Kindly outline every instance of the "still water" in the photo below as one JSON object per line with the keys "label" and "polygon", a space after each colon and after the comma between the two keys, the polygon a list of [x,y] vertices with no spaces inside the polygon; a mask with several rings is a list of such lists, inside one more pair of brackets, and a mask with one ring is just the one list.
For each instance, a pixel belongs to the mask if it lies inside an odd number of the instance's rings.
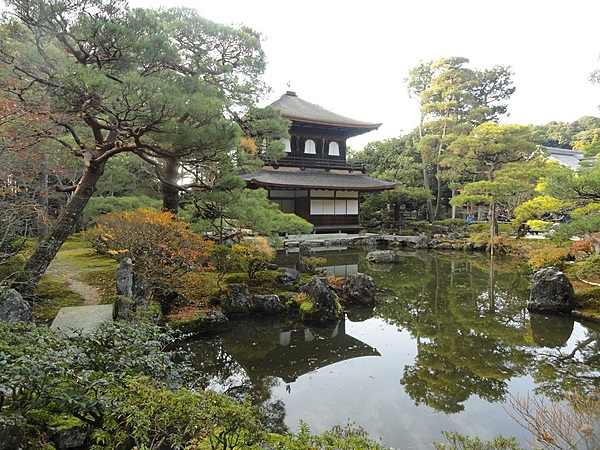
{"label": "still water", "polygon": [[[518,265],[511,260],[495,259],[492,265],[485,255],[476,254],[397,251],[395,265],[371,265],[365,262],[366,251],[357,248],[315,255],[327,258],[327,269],[339,276],[358,271],[372,276],[377,290],[375,308],[349,309],[341,323],[322,328],[291,324],[280,318],[248,319],[234,321],[229,331],[216,337],[189,342],[197,366],[212,376],[211,387],[241,398],[251,396],[267,411],[271,427],[277,431],[297,431],[300,420],[307,423],[312,433],[320,433],[337,424],[359,423],[373,438],[381,437],[383,444],[401,449],[430,449],[433,441],[444,441],[440,430],[452,430],[490,440],[494,435],[517,436],[523,446],[531,435],[510,417],[509,396],[561,394],[573,388],[597,385],[600,380],[597,339],[600,326],[564,317],[529,315],[525,308],[529,291],[528,280],[521,276]],[[296,255],[280,255],[278,263],[293,266]]]}

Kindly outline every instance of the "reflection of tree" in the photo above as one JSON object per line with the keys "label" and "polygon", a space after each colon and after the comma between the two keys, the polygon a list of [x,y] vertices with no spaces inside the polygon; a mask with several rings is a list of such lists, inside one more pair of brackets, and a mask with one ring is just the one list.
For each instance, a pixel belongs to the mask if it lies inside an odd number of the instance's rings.
{"label": "reflection of tree", "polygon": [[563,398],[569,394],[575,392],[584,394],[592,392],[597,392],[600,387],[600,357],[599,332],[600,326],[593,324],[594,330],[590,331],[586,337],[575,344],[571,350],[566,351],[560,348],[547,349],[542,352],[538,352],[531,364],[531,372],[538,385],[536,393],[543,394],[556,398]]}
{"label": "reflection of tree", "polygon": [[405,387],[406,391],[416,404],[424,403],[437,410],[449,413],[461,412],[465,408],[461,403],[467,400],[474,393],[489,401],[499,401],[505,393],[506,387],[503,380],[478,376],[467,366],[439,355],[439,348],[430,348],[428,344],[422,344],[418,346],[419,354],[414,365],[405,367],[401,382]]}
{"label": "reflection of tree", "polygon": [[424,403],[438,410],[451,413],[460,411],[465,407],[461,404],[474,394],[489,401],[498,401],[505,396],[507,389],[507,380],[523,372],[530,359],[529,354],[521,348],[525,342],[525,320],[522,312],[526,297],[514,289],[514,269],[507,273],[488,266],[481,270],[463,257],[458,260],[432,255],[427,263],[405,261],[401,263],[405,273],[401,280],[394,279],[398,300],[385,302],[376,312],[388,321],[408,330],[416,339],[418,353],[414,364],[405,368],[401,382],[405,387],[406,391],[417,404]]}

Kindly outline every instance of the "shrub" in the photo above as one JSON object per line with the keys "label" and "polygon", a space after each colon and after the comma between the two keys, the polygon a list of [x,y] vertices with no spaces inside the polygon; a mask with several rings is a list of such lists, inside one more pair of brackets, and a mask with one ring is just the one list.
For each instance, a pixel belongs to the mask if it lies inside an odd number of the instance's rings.
{"label": "shrub", "polygon": [[301,292],[294,295],[293,295],[291,299],[295,304],[300,305],[303,303],[311,301],[311,297],[307,293],[303,292]]}
{"label": "shrub", "polygon": [[576,392],[568,394],[559,399],[550,399],[540,396],[509,396],[508,402],[512,410],[507,410],[512,418],[531,433],[532,437],[530,444],[531,448],[558,449],[600,449],[600,431],[598,427],[600,416],[600,398],[598,388],[594,388],[591,392]]}
{"label": "shrub", "polygon": [[527,219],[526,224],[529,228],[530,229],[536,231],[548,231],[551,227],[553,224],[553,222],[551,222],[535,219],[531,219],[533,220],[528,220]]}
{"label": "shrub", "polygon": [[527,265],[532,269],[536,270],[548,267],[553,266],[559,269],[563,268],[566,261],[572,258],[571,248],[563,247],[547,247],[534,250],[529,253]]}
{"label": "shrub", "polygon": [[298,433],[293,433],[284,438],[276,437],[270,439],[277,449],[296,450],[303,450],[307,449],[320,450],[385,450],[386,448],[378,442],[369,438],[368,433],[362,428],[353,424],[349,424],[345,426],[337,425],[325,432],[320,436],[312,435],[308,427],[304,422],[300,422],[300,429]]}
{"label": "shrub", "polygon": [[132,211],[142,208],[149,209],[160,209],[163,201],[144,196],[130,196],[116,197],[112,196],[110,197],[92,197],[89,201],[84,210],[83,215],[85,219],[94,221],[96,218],[108,213]]}
{"label": "shrub", "polygon": [[193,392],[185,389],[169,390],[163,385],[147,377],[129,378],[124,386],[115,386],[109,394],[113,404],[104,427],[95,432],[95,441],[103,448],[119,448],[131,440],[137,448],[155,449],[164,448],[197,448],[224,449],[247,448],[265,439],[265,432],[256,409],[246,403],[239,403],[229,397],[211,392]]}
{"label": "shrub", "polygon": [[40,427],[51,425],[51,417],[63,416],[65,420],[76,418],[95,428],[103,426],[110,391],[129,377],[138,374],[154,378],[171,387],[196,386],[201,378],[178,353],[165,351],[166,346],[178,339],[173,331],[161,331],[158,327],[147,324],[107,324],[92,334],[67,340],[61,335],[45,327],[10,326],[0,323],[0,409],[14,411],[35,422]]}
{"label": "shrub", "polygon": [[341,291],[343,287],[345,281],[345,277],[336,277],[333,275],[331,275],[327,277],[328,285],[333,289],[337,291]]}
{"label": "shrub", "polygon": [[[110,213],[96,219],[99,225],[85,234],[97,252],[109,254],[117,260],[130,257],[134,263],[136,272],[145,277],[155,292],[164,294],[171,291],[186,290],[194,280],[188,274],[198,273],[211,268],[208,258],[212,250],[212,243],[189,229],[187,223],[178,221],[172,213],[140,209],[133,212]],[[196,280],[197,284],[202,280]]]}
{"label": "shrub", "polygon": [[584,261],[577,272],[577,276],[582,279],[587,280],[600,281],[600,255],[593,255]]}
{"label": "shrub", "polygon": [[266,269],[268,265],[272,262],[275,256],[275,251],[269,244],[266,238],[262,237],[258,237],[239,244],[234,244],[232,247],[232,251],[239,259],[239,263],[242,269],[248,274],[249,278],[254,278],[257,272]]}
{"label": "shrub", "polygon": [[574,252],[577,253],[583,252],[588,253],[592,253],[594,249],[592,242],[588,239],[581,239],[579,240],[573,241],[572,247]]}
{"label": "shrub", "polygon": [[452,229],[467,227],[468,223],[466,219],[454,218],[455,219],[449,218],[448,218],[448,219],[437,220],[432,224],[437,225],[444,227],[448,227]]}
{"label": "shrub", "polygon": [[442,432],[448,443],[441,443],[435,442],[434,445],[435,449],[440,450],[522,450],[522,447],[518,443],[514,437],[508,438],[497,436],[491,441],[482,441],[479,437],[471,438],[456,432],[452,432],[442,431]]}

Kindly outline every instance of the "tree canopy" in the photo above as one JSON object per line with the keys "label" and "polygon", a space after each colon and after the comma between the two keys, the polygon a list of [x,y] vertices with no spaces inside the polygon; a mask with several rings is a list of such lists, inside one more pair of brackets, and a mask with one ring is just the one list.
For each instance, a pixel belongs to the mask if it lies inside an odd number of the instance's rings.
{"label": "tree canopy", "polygon": [[507,106],[505,102],[515,91],[512,82],[512,73],[509,67],[498,66],[482,71],[468,68],[469,59],[462,57],[452,57],[421,64],[410,71],[407,83],[410,96],[419,97],[421,117],[419,130],[420,140],[417,147],[422,159],[423,187],[427,190],[431,190],[432,180],[436,181],[436,199],[435,208],[430,203],[428,213],[430,221],[436,219],[441,211],[444,187],[444,177],[441,160],[449,145],[458,137],[468,135],[475,126],[491,121],[497,121],[499,117],[507,113]]}
{"label": "tree canopy", "polygon": [[[37,250],[27,263],[20,282],[37,281],[65,240],[92,194],[110,159],[125,152],[136,154],[155,167],[163,187],[166,209],[171,209],[175,192],[180,190],[173,181],[183,159],[212,168],[230,158],[239,141],[241,119],[267,89],[261,79],[266,63],[259,33],[243,26],[233,27],[217,24],[200,17],[195,10],[183,8],[152,10],[140,8],[132,9],[119,0],[75,0],[67,2],[59,0],[7,0],[8,14],[1,27],[4,38],[0,48],[0,59],[13,76],[0,81],[1,86],[9,101],[19,105],[20,111],[34,111],[37,119],[28,124],[29,134],[37,140],[56,142],[63,150],[77,156],[83,164],[81,174],[71,189],[73,193],[51,231],[41,240]],[[200,179],[202,187],[211,186],[212,178]]]}

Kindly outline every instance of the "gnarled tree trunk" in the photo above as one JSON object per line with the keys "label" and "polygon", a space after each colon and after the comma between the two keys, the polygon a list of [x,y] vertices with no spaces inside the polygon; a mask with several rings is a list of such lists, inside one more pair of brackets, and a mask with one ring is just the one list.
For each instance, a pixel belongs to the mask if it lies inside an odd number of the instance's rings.
{"label": "gnarled tree trunk", "polygon": [[39,240],[35,251],[26,263],[14,282],[13,287],[19,291],[25,297],[32,296],[40,279],[72,231],[92,195],[97,182],[104,171],[106,161],[93,161],[84,172],[71,198],[48,233]]}

